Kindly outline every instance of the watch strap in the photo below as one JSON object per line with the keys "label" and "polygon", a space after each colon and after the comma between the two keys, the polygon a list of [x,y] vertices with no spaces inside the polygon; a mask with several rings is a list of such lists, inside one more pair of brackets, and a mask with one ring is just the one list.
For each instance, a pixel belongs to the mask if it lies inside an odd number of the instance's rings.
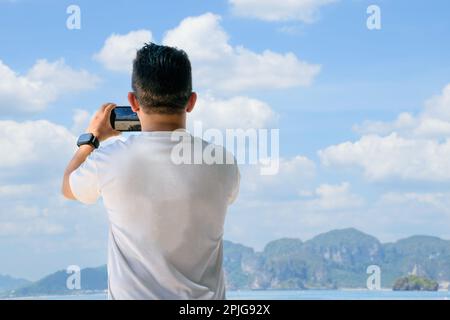
{"label": "watch strap", "polygon": [[80,136],[77,142],[77,146],[79,147],[83,145],[89,145],[95,148],[96,149],[99,147],[100,143],[97,137],[96,137],[91,133],[87,133]]}

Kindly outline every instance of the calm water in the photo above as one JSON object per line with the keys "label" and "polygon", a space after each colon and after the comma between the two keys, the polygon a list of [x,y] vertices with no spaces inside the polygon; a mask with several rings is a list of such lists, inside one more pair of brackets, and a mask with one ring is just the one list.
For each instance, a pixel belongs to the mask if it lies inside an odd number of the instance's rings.
{"label": "calm water", "polygon": [[[260,300],[260,299],[277,300],[450,300],[450,291],[428,292],[396,292],[388,290],[377,291],[359,290],[316,290],[294,291],[287,291],[270,290],[266,291],[227,291],[227,299]],[[105,300],[108,295],[101,293],[97,294],[82,295],[66,296],[60,296],[40,297],[35,299],[58,300]]]}

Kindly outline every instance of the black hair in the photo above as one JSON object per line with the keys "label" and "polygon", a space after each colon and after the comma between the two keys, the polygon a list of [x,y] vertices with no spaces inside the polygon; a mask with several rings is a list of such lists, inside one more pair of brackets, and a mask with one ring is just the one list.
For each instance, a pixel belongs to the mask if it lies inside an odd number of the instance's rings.
{"label": "black hair", "polygon": [[192,81],[191,64],[187,54],[182,50],[176,48],[148,43],[138,51],[135,59],[133,63],[132,82],[132,88],[144,112],[149,113],[175,114],[183,111],[192,93]]}

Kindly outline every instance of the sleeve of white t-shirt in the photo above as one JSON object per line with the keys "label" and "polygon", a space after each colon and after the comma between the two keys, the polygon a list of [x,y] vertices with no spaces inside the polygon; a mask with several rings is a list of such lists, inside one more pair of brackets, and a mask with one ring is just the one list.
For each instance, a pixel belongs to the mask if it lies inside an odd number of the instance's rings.
{"label": "sleeve of white t-shirt", "polygon": [[85,204],[93,204],[97,201],[100,196],[99,180],[97,167],[95,159],[95,150],[85,161],[78,169],[71,173],[69,180],[70,187],[73,194],[77,200]]}

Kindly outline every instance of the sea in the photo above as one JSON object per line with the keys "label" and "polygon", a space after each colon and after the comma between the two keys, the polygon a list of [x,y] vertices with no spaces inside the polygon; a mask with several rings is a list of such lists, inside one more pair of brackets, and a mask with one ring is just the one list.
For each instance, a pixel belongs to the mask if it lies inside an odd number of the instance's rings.
{"label": "sea", "polygon": [[[450,291],[423,292],[413,291],[372,290],[353,289],[351,290],[304,290],[300,291],[290,290],[279,290],[227,291],[227,299],[232,300],[450,300]],[[78,295],[47,296],[33,297],[26,297],[27,300],[33,299],[40,300],[107,300],[107,293],[98,293]]]}

